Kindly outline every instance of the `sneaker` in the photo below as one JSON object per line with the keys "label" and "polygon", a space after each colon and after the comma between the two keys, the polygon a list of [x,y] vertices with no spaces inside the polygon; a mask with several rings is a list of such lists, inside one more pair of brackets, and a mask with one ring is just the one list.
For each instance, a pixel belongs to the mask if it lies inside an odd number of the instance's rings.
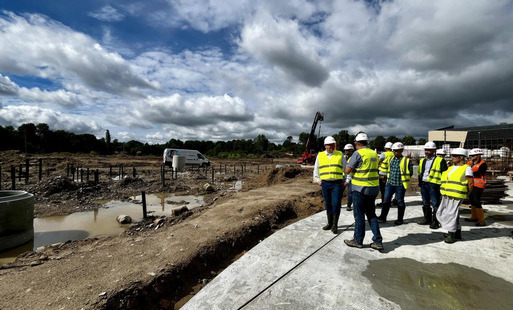
{"label": "sneaker", "polygon": [[352,211],[353,210],[352,207],[348,206],[347,208],[346,206],[346,211]]}
{"label": "sneaker", "polygon": [[370,246],[371,248],[379,251],[383,251],[384,249],[383,245],[382,244],[378,244],[373,242],[373,243],[370,244]]}
{"label": "sneaker", "polygon": [[345,239],[344,242],[347,246],[359,248],[363,248],[363,245],[362,244],[358,244],[354,239],[348,240],[350,239]]}
{"label": "sneaker", "polygon": [[387,222],[386,218],[378,217],[377,218],[379,223],[386,223]]}
{"label": "sneaker", "polygon": [[403,220],[396,220],[395,222],[394,220],[394,225],[399,226],[397,225],[402,225],[403,224]]}

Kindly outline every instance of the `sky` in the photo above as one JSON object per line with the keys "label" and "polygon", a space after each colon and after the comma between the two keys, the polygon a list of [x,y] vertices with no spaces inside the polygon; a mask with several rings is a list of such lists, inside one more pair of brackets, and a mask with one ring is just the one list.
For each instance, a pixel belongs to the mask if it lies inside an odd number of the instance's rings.
{"label": "sky", "polygon": [[121,141],[135,140],[152,144],[166,142],[170,139],[224,141],[255,138],[263,133],[270,141],[281,144],[291,135],[296,143],[300,133],[310,131],[316,111],[324,112],[324,120],[315,132],[324,137],[346,129],[351,135],[364,130],[372,138],[377,135],[427,137],[427,131],[447,126],[466,127],[513,122],[513,0],[438,0],[422,1],[400,0],[291,0],[285,1],[221,0],[98,0],[80,1],[58,0],[0,0],[0,125],[17,127],[24,123],[47,123],[51,129],[93,134],[100,139],[108,129],[112,138]]}

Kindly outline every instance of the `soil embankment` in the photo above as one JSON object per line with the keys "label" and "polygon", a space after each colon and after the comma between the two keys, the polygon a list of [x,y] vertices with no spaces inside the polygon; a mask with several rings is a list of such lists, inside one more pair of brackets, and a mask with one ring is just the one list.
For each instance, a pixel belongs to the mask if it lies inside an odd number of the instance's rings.
{"label": "soil embankment", "polygon": [[[275,230],[289,223],[323,210],[322,199],[319,186],[311,183],[311,170],[305,170],[295,167],[271,169],[252,177],[244,176],[245,190],[235,193],[224,190],[220,182],[209,196],[209,203],[202,207],[178,216],[151,219],[130,228],[127,232],[115,237],[94,238],[46,247],[36,252],[26,252],[7,268],[0,270],[1,309],[169,309],[178,308],[188,299],[190,294],[205,284],[229,263]],[[203,190],[189,182],[181,185],[177,183],[167,186],[187,192]],[[148,181],[129,182],[125,188],[133,185],[132,190],[147,186]],[[36,208],[43,211],[45,204],[60,205],[51,199],[43,203],[39,202]],[[117,184],[111,184],[111,190],[122,186],[119,180]],[[200,177],[195,180],[205,184],[205,177]],[[46,197],[64,194],[56,192]],[[233,175],[230,180],[238,179]],[[75,188],[70,193],[80,190]],[[40,183],[39,188],[44,190]]]}

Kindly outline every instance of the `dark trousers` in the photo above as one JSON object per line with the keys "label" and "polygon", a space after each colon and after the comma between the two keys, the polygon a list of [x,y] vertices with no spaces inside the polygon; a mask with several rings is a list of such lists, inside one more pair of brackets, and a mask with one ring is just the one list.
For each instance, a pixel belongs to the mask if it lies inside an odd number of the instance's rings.
{"label": "dark trousers", "polygon": [[340,214],[341,203],[344,186],[342,181],[322,181],[321,185],[324,202],[327,214]]}
{"label": "dark trousers", "polygon": [[471,206],[473,206],[477,208],[482,208],[481,199],[482,194],[484,190],[485,189],[474,186],[469,196],[469,198]]}
{"label": "dark trousers", "polygon": [[354,239],[358,244],[362,244],[365,236],[365,215],[372,231],[373,232],[373,236],[372,240],[378,244],[382,244],[382,237],[380,233],[379,225],[378,220],[375,213],[375,200],[376,196],[365,195],[357,191],[352,191],[353,199],[353,206],[355,222],[354,235]]}

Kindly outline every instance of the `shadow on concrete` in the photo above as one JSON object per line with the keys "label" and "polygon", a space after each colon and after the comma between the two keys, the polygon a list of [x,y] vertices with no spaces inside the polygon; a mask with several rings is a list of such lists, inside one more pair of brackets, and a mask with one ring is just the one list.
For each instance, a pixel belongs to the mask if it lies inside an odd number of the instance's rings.
{"label": "shadow on concrete", "polygon": [[[419,246],[428,244],[442,242],[445,238],[443,234],[447,232],[441,228],[430,233],[419,233],[409,234],[392,241],[383,243],[385,250],[383,253],[391,252],[401,246],[410,245]],[[511,228],[480,227],[468,231],[462,231],[462,240],[458,240],[457,242],[466,242],[490,238],[507,237],[512,237],[512,232]]]}

